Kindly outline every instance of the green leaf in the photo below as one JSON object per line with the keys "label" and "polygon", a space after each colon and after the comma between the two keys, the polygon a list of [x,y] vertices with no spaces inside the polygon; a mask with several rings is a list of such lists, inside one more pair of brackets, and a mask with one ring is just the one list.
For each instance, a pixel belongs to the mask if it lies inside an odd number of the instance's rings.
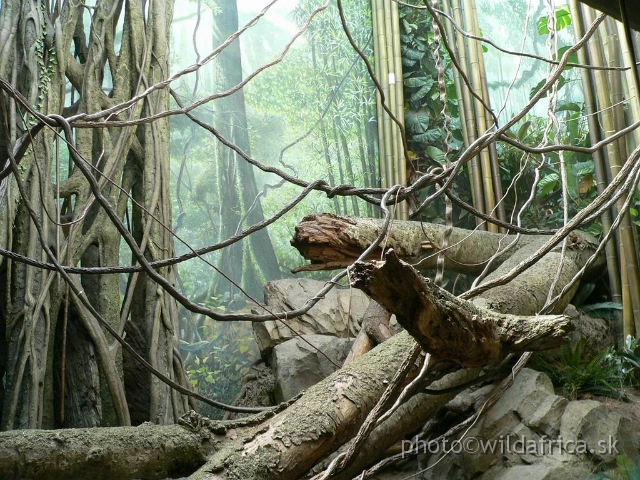
{"label": "green leaf", "polygon": [[405,121],[408,129],[413,133],[417,133],[419,134],[425,132],[428,128],[430,119],[428,113],[423,110],[414,111],[416,110],[410,110],[405,113]]}
{"label": "green leaf", "polygon": [[595,288],[595,283],[588,283],[582,286],[574,297],[572,301],[575,307],[580,307],[593,291]]}
{"label": "green leaf", "polygon": [[[572,47],[570,46],[565,46],[560,48],[554,56],[554,60],[558,61],[562,58],[566,51],[570,49]],[[574,53],[571,53],[568,59],[569,64],[570,63],[578,63],[578,59],[577,52],[572,52]],[[573,68],[572,66],[566,66],[565,69],[566,70]]]}
{"label": "green leaf", "polygon": [[523,123],[519,129],[517,135],[517,139],[521,141],[525,139],[528,133],[528,131],[531,125],[531,121],[528,120]]}
{"label": "green leaf", "polygon": [[413,49],[406,47],[408,48],[403,49],[403,57],[406,57],[413,60],[420,60],[425,56],[425,52],[420,51],[415,49]]}
{"label": "green leaf", "polygon": [[416,135],[413,138],[414,141],[421,143],[432,143],[434,142],[442,137],[441,132],[435,129],[431,129],[433,130],[429,130],[422,134]]}
{"label": "green leaf", "polygon": [[[531,89],[529,99],[531,100],[542,88],[545,84],[547,80],[548,79],[543,79],[535,86]],[[558,80],[557,86],[557,90],[559,90],[567,83],[565,78],[561,75]],[[544,98],[546,97],[548,92],[546,93],[540,98]]]}
{"label": "green leaf", "polygon": [[559,174],[555,173],[550,173],[541,179],[538,184],[538,188],[537,197],[543,197],[553,192],[560,182],[560,178]]}
{"label": "green leaf", "polygon": [[576,176],[590,175],[595,173],[595,169],[594,167],[593,160],[588,160],[583,162],[579,162],[575,164],[571,167],[571,173]]}
{"label": "green leaf", "polygon": [[425,151],[428,155],[439,163],[444,164],[446,159],[445,158],[445,154],[443,151],[436,147],[432,146],[428,146],[425,150]]}
{"label": "green leaf", "polygon": [[581,108],[579,104],[574,102],[566,102],[561,104],[557,107],[556,112],[569,111],[577,112],[581,112]]}
{"label": "green leaf", "polygon": [[[563,5],[556,8],[555,12],[556,22],[556,31],[559,31],[569,26],[572,22],[570,10],[568,5]],[[539,35],[547,35],[550,33],[549,26],[550,28],[549,16],[542,16],[538,21],[537,26]]]}
{"label": "green leaf", "polygon": [[415,93],[411,95],[410,100],[412,102],[418,102],[425,99],[427,95],[431,90],[433,83],[430,85],[428,84],[423,86],[417,91]]}
{"label": "green leaf", "polygon": [[622,304],[617,302],[601,302],[592,304],[583,307],[584,309],[595,310],[622,310]]}
{"label": "green leaf", "polygon": [[428,85],[429,89],[434,84],[434,80],[430,78],[424,77],[411,77],[413,78],[408,78],[404,80],[404,86],[411,88],[420,88]]}

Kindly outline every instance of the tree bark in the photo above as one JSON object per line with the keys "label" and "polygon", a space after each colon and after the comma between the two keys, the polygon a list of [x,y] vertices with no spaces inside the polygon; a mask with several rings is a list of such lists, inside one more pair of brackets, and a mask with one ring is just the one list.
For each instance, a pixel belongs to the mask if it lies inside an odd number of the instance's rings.
{"label": "tree bark", "polygon": [[504,314],[477,307],[473,303],[459,299],[432,283],[424,280],[410,265],[399,260],[391,249],[385,255],[384,261],[358,262],[353,266],[351,279],[352,285],[366,292],[377,302],[395,314],[398,321],[420,345],[427,352],[433,355],[435,360],[447,361],[465,368],[480,367],[497,362],[509,353],[544,350],[557,347],[566,342],[570,327],[569,318],[562,315],[551,315],[530,317]]}
{"label": "tree bark", "polygon": [[[149,374],[121,357],[120,349],[81,304],[77,302],[55,273],[4,258],[0,263],[1,290],[0,317],[0,429],[127,425],[144,421],[175,422],[187,409],[186,399],[149,379]],[[168,75],[168,43],[173,1],[152,2],[104,0],[89,9],[82,3],[8,0],[0,4],[0,75],[27,98],[28,103],[44,114],[92,113],[133,97]],[[88,267],[120,264],[120,235],[103,210],[99,208],[83,174],[66,160],[68,152],[63,133],[57,150],[54,129],[45,128],[35,136],[25,132],[23,108],[4,94],[0,103],[5,151],[28,139],[31,146],[19,163],[20,176],[5,177],[0,186],[0,247],[39,260],[48,260],[35,225],[42,226],[44,241],[62,264]],[[172,237],[145,210],[170,227],[168,122],[165,118],[150,125],[110,128],[107,123],[95,128],[75,128],[72,137],[78,152],[92,167],[102,193],[122,219],[130,206],[133,213],[132,230],[142,249],[151,261],[173,255]],[[127,331],[128,339],[157,369],[182,382],[185,377],[175,351],[178,318],[175,302],[144,275],[131,274],[122,306],[119,275],[73,276],[97,311],[120,333]],[[157,90],[110,120],[132,120],[168,109],[168,91]],[[57,205],[64,220],[62,226],[56,225]],[[162,273],[169,279],[174,275],[172,266]],[[118,29],[120,16],[124,16],[121,33]],[[130,192],[142,208],[130,201]],[[27,201],[35,207],[31,216]]]}
{"label": "tree bark", "polygon": [[0,436],[0,468],[5,479],[88,480],[105,480],[138,478],[155,479],[174,478],[189,474],[202,465],[213,448],[209,435],[202,435],[178,425],[164,426],[154,426],[148,424],[137,427],[117,427],[42,431],[38,430],[8,431]]}

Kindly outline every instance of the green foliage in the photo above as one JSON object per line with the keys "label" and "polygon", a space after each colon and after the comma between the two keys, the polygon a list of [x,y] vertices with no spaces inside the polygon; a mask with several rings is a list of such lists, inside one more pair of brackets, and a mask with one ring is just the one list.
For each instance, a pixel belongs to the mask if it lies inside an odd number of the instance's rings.
{"label": "green foliage", "polygon": [[[445,142],[446,137],[436,62],[435,49],[439,47],[435,40],[432,24],[432,18],[421,10],[400,5],[401,31],[401,50],[404,75],[403,81],[405,102],[405,124],[407,128],[407,141],[415,170],[420,172],[456,159],[463,146],[462,130],[458,103],[450,58],[443,48],[439,52],[444,72],[444,80],[446,87],[447,110],[451,120],[449,127],[453,135],[450,141],[451,152],[449,159],[445,158],[446,147]],[[470,202],[470,195],[467,166],[465,166],[453,186],[454,194]],[[427,207],[420,218],[432,222],[442,222],[444,217],[444,205],[440,202],[435,202]],[[471,227],[473,223],[470,215],[465,211],[457,211],[453,222],[458,226]],[[433,191],[425,188],[416,198],[418,203]]]}
{"label": "green foliage", "polygon": [[[624,398],[624,387],[637,387],[640,383],[640,340],[628,335],[622,348],[617,350],[612,347],[604,350],[590,360],[585,358],[583,342],[578,342],[575,347],[565,346],[559,359],[553,362],[547,362],[538,358],[535,362],[535,367],[549,375],[555,385],[562,388],[565,395],[570,399],[574,399],[583,394],[606,396],[614,398]],[[589,306],[595,311],[620,308],[619,304],[609,302],[600,304],[593,304]]]}
{"label": "green foliage", "polygon": [[619,455],[616,459],[615,467],[590,475],[589,480],[640,480],[640,456],[634,459],[626,455]]}
{"label": "green foliage", "polygon": [[601,302],[582,306],[580,310],[587,315],[600,317],[601,318],[611,318],[612,311],[613,312],[622,310],[622,304],[614,302]]}
{"label": "green foliage", "polygon": [[555,385],[562,388],[564,395],[571,399],[575,399],[581,394],[589,394],[619,398],[623,396],[622,388],[624,377],[618,363],[615,359],[615,351],[611,348],[602,351],[592,359],[585,359],[583,342],[578,342],[575,347],[567,346],[563,348],[560,359],[553,362],[547,362],[538,358],[535,367],[548,374]]}
{"label": "green foliage", "polygon": [[[564,223],[563,192],[568,196],[568,217],[573,216],[587,206],[597,195],[594,164],[592,156],[581,152],[566,151],[562,153],[554,152],[543,156],[523,153],[520,149],[505,143],[498,143],[502,184],[513,186],[506,190],[505,211],[518,212],[523,204],[533,195],[532,201],[521,215],[522,222],[542,229],[557,228]],[[590,140],[586,112],[579,90],[573,87],[580,81],[574,69],[566,67],[556,86],[558,96],[555,114],[558,121],[547,133],[549,119],[530,113],[507,134],[511,137],[528,146],[563,144],[582,147],[590,147]],[[555,11],[559,30],[570,25],[571,19],[568,7],[562,6]],[[587,227],[588,232],[598,236],[602,231],[601,223],[597,221]],[[548,18],[544,15],[538,22],[539,34],[546,35]],[[530,99],[536,95],[547,81],[544,77],[529,92]],[[553,55],[555,59],[560,59],[571,46],[564,45]],[[538,184],[534,184],[536,169],[539,176]],[[564,187],[561,180],[564,172],[567,182]],[[573,55],[568,59],[574,63],[578,59]]]}
{"label": "green foliage", "polygon": [[[520,207],[529,197],[534,184],[535,170],[539,168],[540,176],[534,195],[533,202],[522,214],[523,223],[536,226],[541,229],[559,227],[563,223],[561,166],[560,157],[556,151],[543,157],[525,154],[520,149],[501,142],[498,146],[503,184],[510,184],[514,178],[519,178],[514,188],[507,190],[505,202],[507,211],[518,211]],[[595,169],[592,156],[580,152],[564,151],[563,156],[567,181],[566,190],[568,198],[569,216],[573,216],[589,204],[597,196],[597,187],[595,179]],[[560,122],[560,131],[551,130],[548,135],[547,144],[560,143],[584,147],[590,146],[588,127],[585,117],[584,104],[577,102],[563,102],[558,106],[556,114]],[[526,145],[537,146],[542,143],[547,119],[530,114],[515,128],[508,135]],[[598,236],[601,232],[601,224],[598,220],[587,228],[590,233]]]}
{"label": "green foliage", "polygon": [[[555,12],[556,32],[565,28],[571,25],[572,21],[571,16],[570,9],[568,5],[557,6]],[[552,20],[547,16],[541,16],[537,24],[538,30],[539,35],[548,35],[550,32],[551,22]]]}
{"label": "green foliage", "polygon": [[[539,92],[546,83],[547,79],[543,79],[531,89],[529,96],[530,100]],[[565,78],[561,74],[557,82],[557,90],[560,90],[567,82]],[[548,92],[547,92],[540,98],[545,98]]]}
{"label": "green foliage", "polygon": [[[194,390],[203,395],[227,403],[232,403],[238,395],[242,378],[247,374],[251,365],[259,356],[253,337],[251,326],[236,322],[221,324],[208,319],[198,330],[198,338],[202,338],[207,340],[199,340],[189,343],[185,341],[181,342],[180,348],[185,356],[185,366]],[[212,418],[219,418],[223,413],[206,405],[200,405],[201,412]]]}
{"label": "green foliage", "polygon": [[623,348],[618,352],[615,358],[623,375],[629,380],[630,384],[636,386],[640,385],[640,339],[639,339],[627,334]]}
{"label": "green foliage", "polygon": [[[419,156],[427,155],[436,160],[430,153],[441,157],[445,149],[444,141],[446,137],[442,115],[442,107],[434,50],[437,46],[434,37],[431,17],[420,10],[400,6],[401,30],[401,50],[404,69],[405,120],[410,150]],[[447,92],[447,105],[449,114],[453,120],[451,128],[454,135],[452,142],[453,158],[462,147],[462,137],[457,98],[449,56],[442,48],[440,53],[445,71],[445,81]],[[427,151],[427,147],[434,147],[438,150]]]}

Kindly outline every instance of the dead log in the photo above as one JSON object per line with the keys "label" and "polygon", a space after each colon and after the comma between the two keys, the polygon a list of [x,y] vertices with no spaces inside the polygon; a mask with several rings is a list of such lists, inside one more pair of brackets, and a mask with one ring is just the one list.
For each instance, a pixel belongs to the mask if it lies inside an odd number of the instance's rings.
{"label": "dead log", "polygon": [[384,261],[357,262],[351,270],[352,285],[363,290],[384,307],[394,313],[398,321],[416,340],[425,351],[431,353],[435,359],[450,362],[462,367],[479,367],[494,363],[510,353],[516,352],[544,350],[556,347],[566,342],[570,327],[569,318],[562,315],[530,316],[520,316],[500,313],[478,307],[471,302],[459,299],[420,276],[413,267],[399,259],[392,249],[384,255]]}
{"label": "dead log", "polygon": [[[499,312],[521,315],[535,315],[544,305],[548,294],[553,286],[555,275],[559,274],[553,293],[558,293],[594,253],[597,243],[591,235],[580,231],[574,231],[569,235],[564,253],[560,244],[532,266],[505,285],[493,288],[483,293],[482,298],[474,299],[474,303]],[[296,228],[292,243],[311,264],[298,269],[329,269],[344,268],[352,264],[358,257],[381,233],[384,223],[379,219],[342,217],[330,214],[306,216]],[[453,228],[445,257],[445,269],[459,273],[475,275],[481,273],[489,261],[487,281],[497,278],[535,253],[542,244],[549,240],[551,236],[513,236],[474,230]],[[385,237],[384,247],[393,249],[399,258],[420,270],[436,269],[437,254],[443,243],[445,226],[413,221],[394,221]],[[606,264],[605,256],[601,253],[586,271],[584,279],[588,280],[601,274]],[[554,313],[562,312],[580,285],[576,284],[555,306]],[[368,259],[375,260],[382,258],[382,250],[378,249]]]}
{"label": "dead log", "polygon": [[399,327],[390,325],[391,314],[374,300],[370,300],[368,307],[363,316],[361,329],[356,337],[349,353],[343,365],[345,365],[365,354],[377,345],[382,343],[390,338],[399,331]]}
{"label": "dead log", "polygon": [[[311,264],[296,270],[340,269],[351,265],[368,246],[379,236],[383,225],[381,219],[344,217],[331,214],[308,215],[296,226],[294,236],[291,243]],[[411,221],[393,221],[384,245],[393,249],[401,259],[421,269],[436,269],[437,253],[442,246],[445,226]],[[501,247],[515,240],[515,236],[509,236],[477,230],[472,232],[464,229],[454,228],[451,235],[444,268],[462,273],[476,274],[481,272],[485,264]],[[516,242],[519,247],[531,243],[532,237],[522,237]],[[506,252],[493,261],[496,267],[510,255]],[[370,259],[379,259],[382,251],[379,249],[371,254]]]}
{"label": "dead log", "polygon": [[46,480],[90,479],[96,480],[129,479],[133,478],[156,479],[173,478],[189,474],[203,464],[214,447],[210,432],[202,433],[188,430],[179,425],[163,426],[146,424],[138,427],[127,427],[47,430],[20,430],[0,433],[0,478],[7,480],[15,479]]}

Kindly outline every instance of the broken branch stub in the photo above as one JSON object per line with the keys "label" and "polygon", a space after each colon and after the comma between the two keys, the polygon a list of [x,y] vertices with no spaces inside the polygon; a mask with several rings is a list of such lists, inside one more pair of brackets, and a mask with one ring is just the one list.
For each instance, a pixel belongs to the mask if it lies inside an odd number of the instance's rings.
{"label": "broken branch stub", "polygon": [[479,367],[494,363],[509,353],[554,348],[566,342],[571,326],[569,319],[562,315],[554,315],[530,317],[503,314],[477,307],[471,302],[459,299],[420,276],[412,266],[400,260],[392,249],[385,253],[383,261],[357,262],[351,269],[352,286],[361,289],[388,310],[396,315],[398,322],[413,336],[423,349],[439,360],[452,362],[463,367]]}

